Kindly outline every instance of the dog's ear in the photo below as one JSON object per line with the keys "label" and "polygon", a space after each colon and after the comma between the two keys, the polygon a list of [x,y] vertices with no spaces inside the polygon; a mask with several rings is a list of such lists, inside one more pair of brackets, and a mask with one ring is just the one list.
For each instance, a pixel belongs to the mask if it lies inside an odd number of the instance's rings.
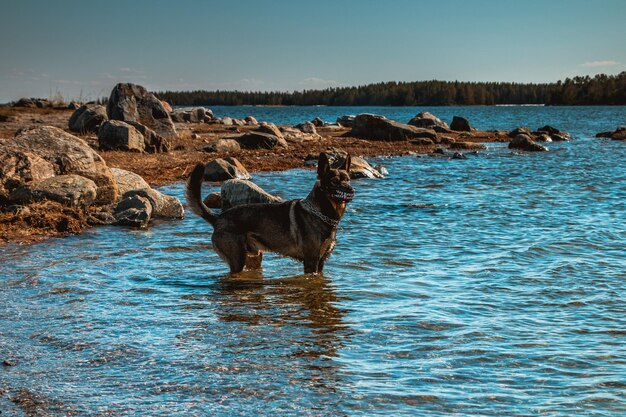
{"label": "dog's ear", "polygon": [[348,154],[345,159],[343,163],[339,168],[340,170],[344,170],[348,173],[350,172],[351,162],[351,156]]}
{"label": "dog's ear", "polygon": [[317,173],[319,178],[321,179],[324,173],[325,173],[330,169],[330,165],[328,157],[325,153],[320,153],[318,160]]}

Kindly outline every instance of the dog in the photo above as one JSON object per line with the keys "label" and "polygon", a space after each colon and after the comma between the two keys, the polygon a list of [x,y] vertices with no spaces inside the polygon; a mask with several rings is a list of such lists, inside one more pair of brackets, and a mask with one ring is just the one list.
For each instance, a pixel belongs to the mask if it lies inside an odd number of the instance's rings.
{"label": "dog", "polygon": [[247,204],[234,207],[217,214],[206,207],[201,198],[201,189],[205,167],[202,163],[196,166],[188,179],[186,193],[188,204],[191,210],[212,225],[214,229],[212,240],[215,251],[229,265],[232,275],[245,269],[257,269],[261,267],[263,252],[274,252],[304,262],[304,274],[313,274],[322,273],[326,261],[335,248],[337,227],[344,214],[347,204],[353,199],[354,191],[350,182],[350,171],[351,159],[349,155],[338,169],[331,168],[328,156],[322,152],[318,158],[317,180],[307,198],[279,203]]}

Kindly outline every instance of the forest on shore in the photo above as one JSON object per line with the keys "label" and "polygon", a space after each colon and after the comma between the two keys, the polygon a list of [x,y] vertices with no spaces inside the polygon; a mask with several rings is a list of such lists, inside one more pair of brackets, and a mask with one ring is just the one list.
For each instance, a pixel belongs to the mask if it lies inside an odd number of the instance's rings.
{"label": "forest on shore", "polygon": [[210,91],[202,90],[177,92],[173,91],[155,92],[157,96],[173,105],[195,106],[216,105],[266,105],[285,106],[296,105],[301,106],[316,105],[339,106],[427,106],[472,105],[539,104],[550,105],[626,105],[626,71],[616,75],[579,76],[552,83],[471,82],[447,81],[384,82],[352,87],[336,87],[319,90],[309,90],[288,92],[234,91]]}

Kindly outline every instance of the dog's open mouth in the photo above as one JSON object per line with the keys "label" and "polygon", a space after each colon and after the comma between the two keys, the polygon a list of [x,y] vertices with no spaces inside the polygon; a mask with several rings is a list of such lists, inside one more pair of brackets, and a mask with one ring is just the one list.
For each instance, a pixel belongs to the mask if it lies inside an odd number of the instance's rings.
{"label": "dog's open mouth", "polygon": [[338,189],[334,189],[331,194],[331,198],[336,201],[343,202],[351,202],[354,196],[354,191],[352,190]]}

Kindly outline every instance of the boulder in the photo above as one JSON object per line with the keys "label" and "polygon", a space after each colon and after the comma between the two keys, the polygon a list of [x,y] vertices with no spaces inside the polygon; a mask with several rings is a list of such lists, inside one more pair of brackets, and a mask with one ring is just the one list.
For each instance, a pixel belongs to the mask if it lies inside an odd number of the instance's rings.
{"label": "boulder", "polygon": [[322,119],[319,117],[317,117],[310,122],[315,127],[322,127],[326,125],[326,122]]}
{"label": "boulder", "polygon": [[537,136],[533,139],[537,142],[544,142],[548,143],[553,141],[551,137],[547,134],[541,134]]}
{"label": "boulder", "polygon": [[294,126],[294,127],[304,133],[311,134],[317,134],[317,132],[315,126],[312,122],[305,122]]}
{"label": "boulder", "polygon": [[305,133],[301,130],[294,127],[284,126],[280,128],[281,134],[284,138],[287,143],[301,143],[306,142],[317,141],[321,139],[320,135],[316,133]]}
{"label": "boulder", "polygon": [[278,137],[279,138],[284,139],[283,135],[281,131],[275,124],[264,122],[262,122],[256,130],[257,132],[270,134]]}
{"label": "boulder", "polygon": [[241,151],[241,147],[238,141],[233,139],[218,139],[217,141],[210,143],[202,148],[202,151],[212,153],[210,152],[229,153],[237,153]]}
{"label": "boulder", "polygon": [[82,106],[72,113],[68,122],[68,126],[69,130],[75,132],[83,134],[97,132],[101,125],[108,120],[106,109],[105,107],[94,103],[89,103]]}
{"label": "boulder", "polygon": [[136,122],[129,122],[128,124],[132,125],[143,136],[144,142],[144,150],[149,153],[166,153],[170,151],[171,145],[168,139],[165,138],[146,126]]}
{"label": "boulder", "polygon": [[288,148],[287,142],[283,139],[275,135],[255,131],[253,132],[248,132],[236,139],[241,147],[245,149],[272,149],[276,147]]}
{"label": "boulder", "polygon": [[341,116],[336,119],[336,123],[344,127],[352,127],[354,123],[356,116],[352,115],[343,115],[345,116]]}
{"label": "boulder", "polygon": [[377,171],[382,175],[385,176],[385,175],[389,175],[389,171],[386,168],[386,167],[381,164],[379,164],[374,167],[374,169]]}
{"label": "boulder", "polygon": [[98,138],[99,148],[102,150],[118,150],[143,152],[145,148],[145,143],[143,135],[133,126],[127,123],[117,120],[109,120],[102,125],[98,133]]}
{"label": "boulder", "polygon": [[215,209],[220,209],[222,208],[221,195],[219,192],[215,192],[208,194],[204,201],[204,203],[207,207]]}
{"label": "boulder", "polygon": [[438,118],[432,114],[428,112],[421,112],[412,118],[408,123],[410,125],[422,128],[428,128],[433,129],[436,127],[441,128],[445,131],[449,130],[449,126]]}
{"label": "boulder", "polygon": [[524,134],[520,134],[511,140],[508,146],[511,149],[518,149],[531,152],[544,151],[548,151],[548,148],[544,146],[533,141],[529,136]]}
{"label": "boulder", "polygon": [[[364,159],[358,156],[351,156],[350,177],[352,179],[367,178],[384,178],[383,173],[373,167]],[[331,148],[327,153],[332,168],[337,168],[343,165],[348,152],[335,148]]]}
{"label": "boulder", "polygon": [[392,141],[419,138],[428,138],[437,141],[437,135],[434,131],[429,129],[419,128],[387,119],[383,116],[368,114],[360,114],[355,118],[350,135],[354,137],[373,140],[387,140]]}
{"label": "boulder", "polygon": [[280,197],[273,196],[266,192],[257,185],[250,181],[238,179],[232,179],[224,182],[221,187],[221,193],[220,193],[222,209],[225,210],[232,207],[244,204],[269,203],[275,203],[283,201]]}
{"label": "boulder", "polygon": [[450,149],[457,150],[484,150],[488,148],[484,145],[485,144],[472,142],[467,142],[459,141],[461,142],[456,142],[452,143],[449,145]]}
{"label": "boulder", "polygon": [[146,126],[167,139],[174,138],[177,134],[173,123],[166,109],[158,98],[141,86],[129,83],[121,83],[116,85],[112,91],[107,104],[107,113],[110,120],[118,120],[126,122],[136,122]]}
{"label": "boulder", "polygon": [[[13,139],[0,139],[0,153],[6,153],[16,155],[20,153],[31,155],[29,161],[25,161],[24,157],[17,158],[25,164],[31,164],[31,168],[18,168],[17,175],[32,175],[35,170],[40,179],[49,175],[51,165],[55,175],[76,174],[92,180],[97,185],[97,193],[95,204],[102,205],[112,203],[117,199],[117,187],[114,177],[103,159],[83,140],[55,127],[48,126],[20,130]],[[11,176],[15,177],[16,171],[3,165],[0,170]],[[5,183],[4,178],[0,178],[0,184]],[[45,160],[49,165],[43,163],[40,159]]]}
{"label": "boulder", "polygon": [[97,192],[97,186],[93,181],[82,176],[70,174],[71,175],[60,175],[35,182],[27,186],[20,187],[14,190],[9,196],[9,200],[15,203],[25,203],[36,202],[46,200],[52,200],[68,206],[79,207],[85,207],[89,206],[96,200]]}
{"label": "boulder", "polygon": [[546,125],[536,130],[535,134],[538,136],[542,135],[546,135],[550,137],[552,141],[559,142],[568,141],[572,139],[569,133],[560,130],[548,125]]}
{"label": "boulder", "polygon": [[514,138],[518,135],[523,134],[528,135],[530,138],[531,134],[531,130],[525,127],[519,127],[507,133],[507,136],[510,138]]}
{"label": "boulder", "polygon": [[451,124],[450,125],[450,129],[456,131],[466,131],[468,132],[472,130],[471,126],[468,120],[462,117],[458,116],[454,116]]}
{"label": "boulder", "polygon": [[216,182],[225,181],[231,179],[240,179],[245,180],[250,179],[250,175],[242,164],[235,158],[228,157],[223,159],[216,159],[212,161],[205,166],[204,176],[204,180]]}
{"label": "boulder", "polygon": [[551,126],[547,125],[537,129],[537,132],[544,133],[548,135],[556,134],[560,134],[562,132],[561,131]]}
{"label": "boulder", "polygon": [[13,107],[34,108],[38,107],[37,106],[35,100],[30,98],[20,98],[18,101],[13,104]]}
{"label": "boulder", "polygon": [[170,113],[172,121],[177,122],[202,123],[208,120],[212,119],[213,115],[212,111],[203,107],[198,107],[194,108],[176,109]]}
{"label": "boulder", "polygon": [[226,126],[232,126],[233,124],[233,119],[229,117],[224,117],[221,119],[221,123]]}
{"label": "boulder", "polygon": [[467,159],[467,158],[463,153],[459,152],[455,152],[452,157],[452,159]]}
{"label": "boulder", "polygon": [[153,209],[152,205],[149,199],[146,197],[138,195],[130,195],[127,197],[122,199],[115,207],[113,211],[114,224],[142,228],[146,228],[151,218]]}
{"label": "boulder", "polygon": [[244,120],[246,124],[246,125],[250,125],[255,126],[259,124],[257,120],[252,116],[247,116]]}
{"label": "boulder", "polygon": [[568,132],[561,132],[557,134],[556,133],[549,136],[551,139],[551,141],[558,142],[570,141],[572,139]]}
{"label": "boulder", "polygon": [[111,171],[116,179],[118,186],[119,193],[123,199],[127,198],[133,195],[139,195],[149,200],[152,206],[152,213],[153,217],[180,218],[184,218],[184,210],[182,204],[176,197],[167,195],[151,188],[142,177],[132,172],[117,168],[111,168]]}
{"label": "boulder", "polygon": [[596,134],[597,139],[598,138],[609,138],[615,140],[626,140],[626,126],[620,126],[614,131],[610,132],[603,132]]}
{"label": "boulder", "polygon": [[0,145],[0,200],[8,198],[8,194],[13,190],[32,182],[36,182],[55,176],[55,169],[53,164],[31,152],[13,151],[4,150]]}

